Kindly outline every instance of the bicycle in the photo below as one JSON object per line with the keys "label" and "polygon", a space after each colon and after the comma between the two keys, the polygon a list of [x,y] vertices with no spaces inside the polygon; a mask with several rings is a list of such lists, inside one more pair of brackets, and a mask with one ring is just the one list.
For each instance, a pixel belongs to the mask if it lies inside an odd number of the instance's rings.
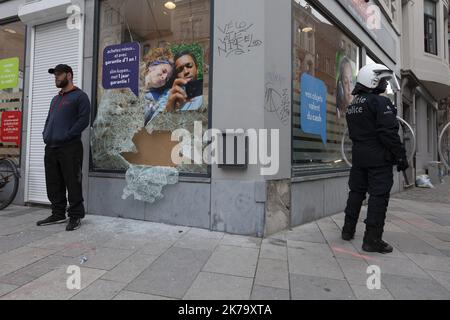
{"label": "bicycle", "polygon": [[5,157],[0,160],[0,210],[4,209],[10,205],[16,197],[19,185],[20,174],[14,161]]}

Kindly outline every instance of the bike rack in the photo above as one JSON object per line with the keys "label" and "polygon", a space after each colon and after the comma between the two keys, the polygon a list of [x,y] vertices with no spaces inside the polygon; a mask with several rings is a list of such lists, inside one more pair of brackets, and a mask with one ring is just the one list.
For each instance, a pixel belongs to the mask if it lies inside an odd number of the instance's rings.
{"label": "bike rack", "polygon": [[441,160],[449,171],[450,171],[450,165],[445,159],[442,148],[442,142],[444,135],[444,134],[450,127],[450,121],[443,129],[439,137],[438,148],[439,154],[441,158]]}
{"label": "bike rack", "polygon": [[[413,144],[413,149],[410,155],[410,157],[408,157],[410,164],[416,152],[416,145],[417,141],[416,139],[416,135],[411,125],[403,119],[402,118],[398,116],[397,119],[408,127],[412,134],[414,143]],[[342,157],[349,167],[352,167],[352,164],[348,159],[345,154],[345,138],[348,133],[348,128],[347,128],[344,133],[342,138],[341,145],[341,149]],[[449,123],[442,133],[444,133],[446,129],[450,124],[450,123]],[[440,136],[443,137],[443,134]]]}

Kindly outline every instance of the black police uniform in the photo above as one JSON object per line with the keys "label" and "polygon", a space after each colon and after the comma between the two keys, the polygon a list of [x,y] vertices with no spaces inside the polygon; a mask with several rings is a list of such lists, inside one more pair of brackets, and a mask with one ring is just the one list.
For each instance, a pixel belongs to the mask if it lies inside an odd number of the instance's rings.
{"label": "black police uniform", "polygon": [[407,162],[405,150],[399,136],[399,123],[397,119],[397,110],[389,99],[370,92],[362,92],[357,95],[347,110],[346,116],[350,137],[353,143],[352,161],[353,165],[351,171],[349,183],[350,191],[346,211],[345,226],[351,226],[353,232],[359,217],[362,204],[366,197],[366,192],[370,195],[368,206],[367,218],[365,221],[367,230],[372,230],[374,235],[381,240],[390,194],[393,184],[393,166],[401,162]]}

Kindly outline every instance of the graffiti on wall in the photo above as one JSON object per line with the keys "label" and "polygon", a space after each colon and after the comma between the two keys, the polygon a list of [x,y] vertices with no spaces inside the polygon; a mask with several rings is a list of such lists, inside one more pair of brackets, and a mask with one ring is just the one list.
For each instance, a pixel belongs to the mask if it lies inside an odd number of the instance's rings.
{"label": "graffiti on wall", "polygon": [[283,125],[287,126],[291,118],[291,103],[289,94],[289,90],[287,87],[287,79],[279,74],[271,72],[267,72],[266,75],[265,100],[265,110],[276,115]]}
{"label": "graffiti on wall", "polygon": [[223,56],[228,57],[232,55],[238,56],[251,53],[253,49],[257,48],[262,46],[263,42],[256,37],[252,31],[254,24],[243,21],[233,21],[233,20],[222,26],[217,26],[220,34],[218,38],[218,50],[219,56]]}

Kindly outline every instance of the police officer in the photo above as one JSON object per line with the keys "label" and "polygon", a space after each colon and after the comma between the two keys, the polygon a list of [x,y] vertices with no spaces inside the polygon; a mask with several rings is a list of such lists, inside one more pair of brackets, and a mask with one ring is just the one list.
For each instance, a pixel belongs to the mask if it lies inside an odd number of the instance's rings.
{"label": "police officer", "polygon": [[353,145],[352,160],[353,164],[349,181],[350,192],[347,204],[345,222],[342,232],[342,239],[349,241],[354,238],[355,230],[359,218],[361,207],[367,193],[370,195],[368,206],[367,218],[365,222],[366,226],[362,249],[367,252],[392,253],[393,247],[382,240],[387,210],[391,191],[393,184],[393,166],[396,165],[399,172],[404,171],[409,167],[405,150],[398,133],[399,127],[396,108],[389,99],[379,95],[386,91],[389,81],[393,81],[398,89],[398,84],[393,71],[383,65],[377,64],[369,64],[361,69],[358,75],[356,86],[352,94],[356,97],[347,109],[346,117],[350,135]]}

